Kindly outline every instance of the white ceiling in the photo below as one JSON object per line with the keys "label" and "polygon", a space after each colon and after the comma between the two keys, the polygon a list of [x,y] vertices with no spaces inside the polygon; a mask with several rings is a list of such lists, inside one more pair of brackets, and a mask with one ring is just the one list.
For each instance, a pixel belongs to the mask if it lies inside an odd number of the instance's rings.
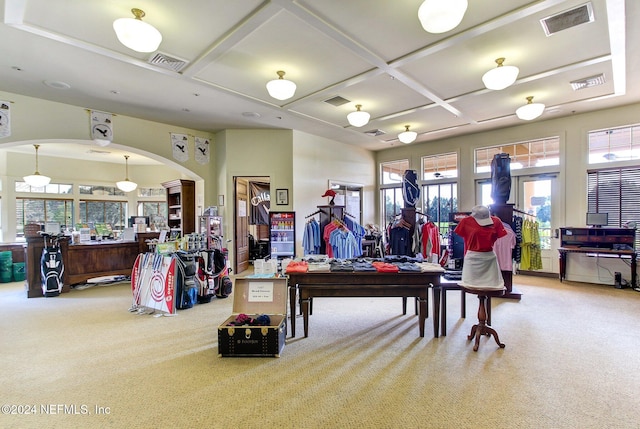
{"label": "white ceiling", "polygon": [[[548,107],[538,120],[640,102],[640,25],[640,3],[636,0],[590,0],[596,20],[546,37],[539,19],[585,4],[585,0],[508,1],[470,0],[464,20],[456,29],[440,35],[425,33],[417,19],[417,10],[423,0],[235,0],[127,0],[0,0],[4,13],[0,33],[0,90],[210,132],[231,128],[292,128],[375,151],[400,144],[396,138],[406,124],[419,133],[418,142],[521,124],[513,112],[531,96]],[[155,26],[164,36],[158,51],[188,63],[179,73],[147,63],[152,54],[135,53],[119,43],[111,25],[116,18],[130,17],[133,6],[147,12],[144,21]],[[520,67],[517,84],[502,91],[485,90],[481,78],[498,57],[506,57],[505,64]],[[276,76],[279,69],[298,85],[295,97],[282,103],[269,97],[264,85]],[[358,104],[372,115],[371,123],[361,128],[350,127],[345,116]],[[568,82],[604,73],[605,84],[575,92]],[[351,101],[337,108],[324,101],[339,96]],[[65,82],[70,89],[51,88],[42,82]],[[377,137],[364,133],[377,128],[385,132]],[[117,119],[113,130],[117,142]]]}

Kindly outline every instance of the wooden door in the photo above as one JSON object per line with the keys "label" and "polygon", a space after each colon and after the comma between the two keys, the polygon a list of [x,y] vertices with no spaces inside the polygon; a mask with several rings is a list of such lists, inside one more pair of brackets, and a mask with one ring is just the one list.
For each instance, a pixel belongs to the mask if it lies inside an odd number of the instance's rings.
{"label": "wooden door", "polygon": [[248,269],[249,263],[249,233],[248,229],[249,219],[249,200],[248,196],[249,192],[247,179],[237,177],[235,180],[235,237],[234,241],[235,245],[235,273],[239,274]]}

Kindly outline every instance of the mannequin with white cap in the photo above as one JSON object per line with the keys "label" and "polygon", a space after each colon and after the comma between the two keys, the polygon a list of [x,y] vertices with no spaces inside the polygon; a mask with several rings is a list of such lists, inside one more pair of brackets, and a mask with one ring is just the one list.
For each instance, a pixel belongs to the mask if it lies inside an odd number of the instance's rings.
{"label": "mannequin with white cap", "polygon": [[498,238],[508,235],[500,219],[491,215],[488,208],[478,204],[472,208],[471,216],[463,218],[455,228],[454,232],[464,239],[464,253],[462,273],[462,279],[459,285],[463,287],[465,291],[478,295],[480,302],[478,313],[479,324],[473,326],[468,339],[476,338],[474,351],[478,350],[480,336],[492,334],[499,346],[503,348],[504,344],[500,343],[496,331],[486,324],[486,314],[485,301],[487,297],[504,295],[505,285],[493,246]]}

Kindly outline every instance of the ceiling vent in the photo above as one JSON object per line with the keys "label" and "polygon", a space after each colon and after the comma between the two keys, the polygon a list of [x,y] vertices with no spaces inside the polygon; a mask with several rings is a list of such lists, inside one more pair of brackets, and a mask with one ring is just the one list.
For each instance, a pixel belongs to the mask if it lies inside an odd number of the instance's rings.
{"label": "ceiling vent", "polygon": [[577,90],[588,88],[596,86],[602,85],[606,82],[604,74],[600,74],[598,75],[569,82],[571,85],[574,91]]}
{"label": "ceiling vent", "polygon": [[545,18],[540,20],[541,24],[546,35],[548,36],[575,26],[586,23],[593,22],[594,18],[592,5],[590,2],[574,8]]}
{"label": "ceiling vent", "polygon": [[363,133],[370,136],[374,136],[374,137],[386,134],[387,133],[382,130],[378,129],[372,129],[374,130],[370,130]]}
{"label": "ceiling vent", "polygon": [[150,64],[155,65],[159,67],[177,72],[179,72],[186,66],[188,62],[184,60],[172,57],[166,54],[159,52],[154,53],[147,62]]}
{"label": "ceiling vent", "polygon": [[336,96],[325,101],[325,102],[336,107],[341,106],[345,104],[350,102],[350,100],[348,100],[340,96]]}

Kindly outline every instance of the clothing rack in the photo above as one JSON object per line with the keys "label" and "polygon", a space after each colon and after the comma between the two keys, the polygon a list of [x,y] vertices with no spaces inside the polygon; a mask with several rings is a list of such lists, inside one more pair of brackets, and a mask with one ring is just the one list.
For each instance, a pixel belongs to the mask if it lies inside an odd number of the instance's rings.
{"label": "clothing rack", "polygon": [[323,213],[327,214],[321,209],[319,209],[314,212],[306,216],[305,215],[305,219],[311,218],[317,214]]}
{"label": "clothing rack", "polygon": [[527,216],[534,217],[532,218],[537,218],[537,216],[523,211],[516,208],[513,208],[513,211],[524,215]]}

